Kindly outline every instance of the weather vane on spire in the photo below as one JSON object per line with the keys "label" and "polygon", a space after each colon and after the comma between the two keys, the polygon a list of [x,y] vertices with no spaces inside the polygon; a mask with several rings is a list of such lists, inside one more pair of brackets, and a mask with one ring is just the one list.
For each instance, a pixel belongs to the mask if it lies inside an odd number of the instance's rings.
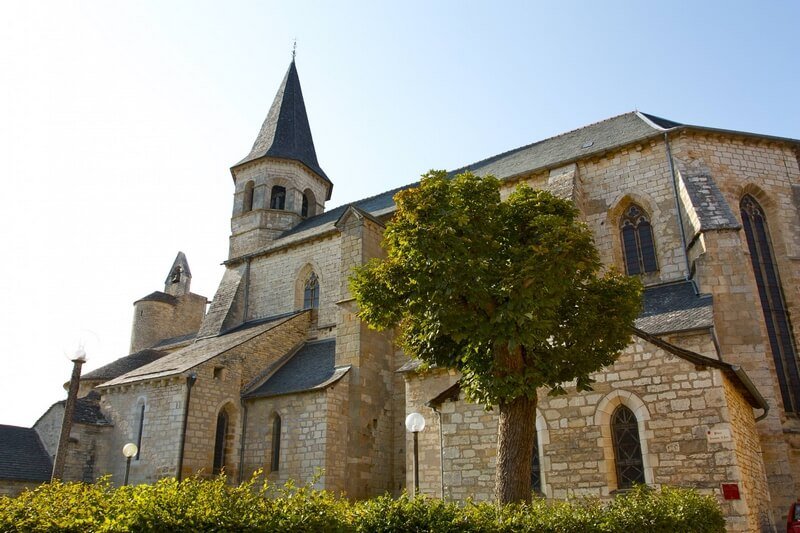
{"label": "weather vane on spire", "polygon": [[296,56],[297,41],[296,38],[294,40],[292,52],[292,61],[294,61]]}

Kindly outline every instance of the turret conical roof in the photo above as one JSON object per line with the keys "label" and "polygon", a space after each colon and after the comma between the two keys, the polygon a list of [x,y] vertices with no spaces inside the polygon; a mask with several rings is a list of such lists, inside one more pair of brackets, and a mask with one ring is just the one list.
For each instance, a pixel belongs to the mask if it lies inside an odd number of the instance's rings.
{"label": "turret conical roof", "polygon": [[295,160],[302,163],[330,184],[331,182],[318,163],[295,62],[292,60],[259,133],[249,154],[233,167],[267,156]]}

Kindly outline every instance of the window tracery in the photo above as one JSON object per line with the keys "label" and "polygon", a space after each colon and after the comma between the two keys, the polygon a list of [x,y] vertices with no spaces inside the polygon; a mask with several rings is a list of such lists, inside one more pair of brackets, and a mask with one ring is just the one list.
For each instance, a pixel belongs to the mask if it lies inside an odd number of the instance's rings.
{"label": "window tracery", "polygon": [[624,255],[626,272],[631,275],[658,271],[652,227],[650,223],[648,214],[637,204],[632,204],[625,210],[620,223],[621,238]]}
{"label": "window tracery", "polygon": [[634,413],[624,405],[620,405],[615,409],[611,419],[612,438],[615,460],[618,489],[630,489],[637,483],[645,483],[645,477],[643,460],[638,428],[638,422]]}
{"label": "window tracery", "polygon": [[763,209],[752,195],[745,195],[740,202],[740,207],[743,225],[768,336],[785,412],[800,413],[800,375],[792,326],[785,305],[779,274],[772,247],[766,218]]}
{"label": "window tracery", "polygon": [[303,309],[319,308],[319,282],[318,278],[314,272],[311,273],[305,284],[304,289]]}

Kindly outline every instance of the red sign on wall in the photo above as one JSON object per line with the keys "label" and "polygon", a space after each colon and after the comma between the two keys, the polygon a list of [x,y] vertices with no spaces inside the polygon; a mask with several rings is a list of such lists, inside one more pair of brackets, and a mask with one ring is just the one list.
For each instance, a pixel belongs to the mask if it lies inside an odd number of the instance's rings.
{"label": "red sign on wall", "polygon": [[724,500],[740,500],[740,496],[739,485],[736,483],[723,483],[721,486],[723,494]]}

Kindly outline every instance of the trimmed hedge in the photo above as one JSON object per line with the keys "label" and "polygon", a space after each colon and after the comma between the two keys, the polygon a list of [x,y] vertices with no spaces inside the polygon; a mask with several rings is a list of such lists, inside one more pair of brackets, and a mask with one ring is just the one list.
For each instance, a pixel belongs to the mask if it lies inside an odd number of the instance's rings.
{"label": "trimmed hedge", "polygon": [[379,497],[355,503],[309,486],[297,487],[291,484],[279,487],[253,479],[238,486],[228,486],[221,477],[211,480],[190,479],[180,482],[167,478],[154,484],[114,488],[106,478],[95,484],[71,483],[44,484],[15,498],[0,497],[0,531],[148,532],[249,531],[376,533],[407,532],[499,533],[504,532],[602,533],[640,531],[649,533],[672,532],[724,532],[724,520],[719,506],[713,498],[688,489],[666,488],[656,491],[641,486],[606,503],[593,498],[561,502],[537,500],[528,505],[496,506],[492,504],[467,502],[463,505],[422,497]]}

